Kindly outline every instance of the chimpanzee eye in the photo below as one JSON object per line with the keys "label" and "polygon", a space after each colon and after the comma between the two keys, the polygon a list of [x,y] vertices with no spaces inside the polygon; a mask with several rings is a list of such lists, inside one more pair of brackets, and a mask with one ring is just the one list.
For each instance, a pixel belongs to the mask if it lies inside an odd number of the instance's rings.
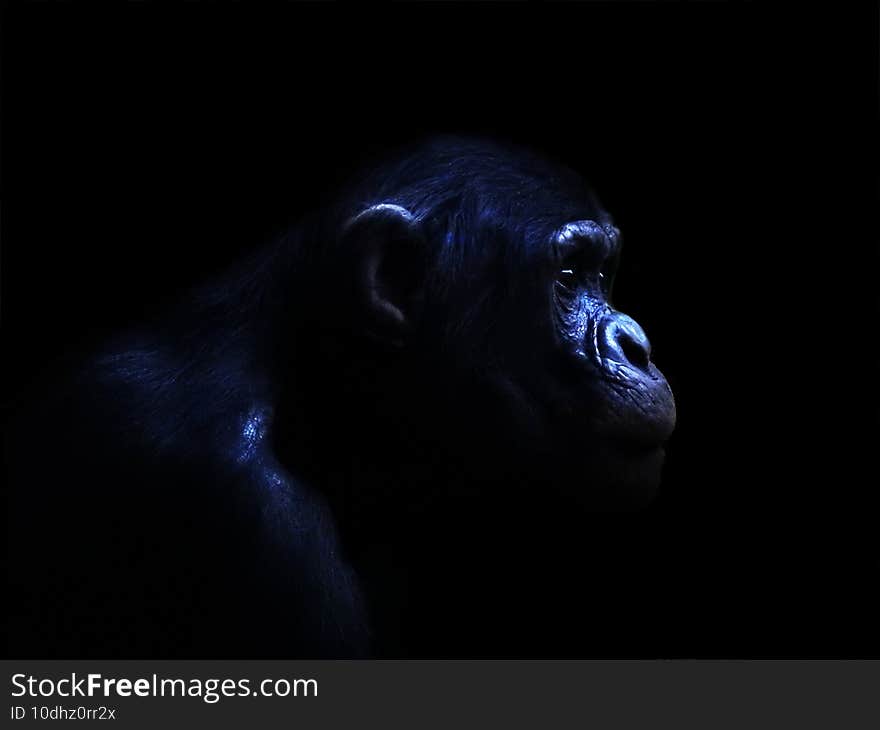
{"label": "chimpanzee eye", "polygon": [[574,288],[577,284],[579,278],[577,268],[570,266],[559,270],[557,277],[557,281],[564,286],[568,288]]}

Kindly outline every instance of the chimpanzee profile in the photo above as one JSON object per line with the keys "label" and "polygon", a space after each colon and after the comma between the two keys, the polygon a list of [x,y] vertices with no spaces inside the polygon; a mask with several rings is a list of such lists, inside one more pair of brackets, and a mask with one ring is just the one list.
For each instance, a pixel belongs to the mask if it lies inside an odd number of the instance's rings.
{"label": "chimpanzee profile", "polygon": [[[609,304],[620,248],[620,233],[579,176],[530,152],[483,140],[436,137],[353,181],[338,201],[192,296],[163,320],[117,337],[16,425],[11,512],[12,651],[29,656],[345,657],[495,652],[504,641],[491,626],[520,626],[510,644],[559,654],[558,631],[544,645],[532,640],[564,614],[540,577],[547,570],[576,582],[581,557],[554,544],[552,524],[569,531],[582,514],[615,513],[648,503],[655,491],[676,412],[671,391],[650,358],[651,348],[641,326]],[[51,459],[40,447],[52,441]]]}

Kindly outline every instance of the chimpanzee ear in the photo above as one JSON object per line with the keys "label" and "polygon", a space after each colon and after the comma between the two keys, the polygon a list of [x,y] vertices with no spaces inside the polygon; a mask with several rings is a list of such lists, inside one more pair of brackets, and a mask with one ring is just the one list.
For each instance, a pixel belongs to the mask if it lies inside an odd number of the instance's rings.
{"label": "chimpanzee ear", "polygon": [[342,232],[342,244],[345,256],[349,256],[355,268],[355,297],[365,316],[364,328],[368,333],[400,346],[405,334],[411,330],[420,310],[425,272],[426,245],[421,225],[407,209],[394,204],[377,204],[368,208],[348,221]]}

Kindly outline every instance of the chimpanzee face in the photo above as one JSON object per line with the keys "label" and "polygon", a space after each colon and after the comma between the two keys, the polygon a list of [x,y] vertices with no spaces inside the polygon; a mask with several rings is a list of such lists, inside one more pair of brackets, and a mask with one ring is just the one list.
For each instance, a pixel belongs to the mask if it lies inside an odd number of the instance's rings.
{"label": "chimpanzee face", "polygon": [[545,240],[529,245],[539,253],[531,263],[526,285],[515,288],[518,293],[495,313],[493,351],[504,355],[489,358],[498,365],[480,372],[488,390],[497,394],[499,413],[494,430],[499,440],[508,442],[507,457],[535,484],[552,483],[591,508],[627,508],[646,504],[656,492],[664,459],[664,445],[675,425],[675,404],[667,381],[651,361],[651,346],[644,331],[634,319],[614,309],[610,301],[621,250],[620,233],[605,213],[592,218],[563,223]]}

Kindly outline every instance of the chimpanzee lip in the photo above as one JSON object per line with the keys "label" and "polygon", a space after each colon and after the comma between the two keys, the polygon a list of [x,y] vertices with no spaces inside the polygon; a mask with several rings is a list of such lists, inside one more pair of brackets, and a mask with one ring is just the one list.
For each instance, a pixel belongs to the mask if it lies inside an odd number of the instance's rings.
{"label": "chimpanzee lip", "polygon": [[660,448],[668,441],[674,428],[674,421],[662,418],[647,418],[643,419],[635,419],[622,423],[618,423],[601,430],[599,435],[612,442],[637,450],[646,450]]}
{"label": "chimpanzee lip", "polygon": [[606,437],[605,442],[611,449],[629,457],[648,457],[660,453],[665,453],[664,443],[648,442],[630,438]]}
{"label": "chimpanzee lip", "polygon": [[658,416],[641,414],[627,418],[611,417],[599,419],[589,417],[578,419],[583,429],[581,437],[595,440],[600,443],[605,442],[621,450],[625,450],[635,453],[662,448],[671,436],[675,426],[674,417]]}

